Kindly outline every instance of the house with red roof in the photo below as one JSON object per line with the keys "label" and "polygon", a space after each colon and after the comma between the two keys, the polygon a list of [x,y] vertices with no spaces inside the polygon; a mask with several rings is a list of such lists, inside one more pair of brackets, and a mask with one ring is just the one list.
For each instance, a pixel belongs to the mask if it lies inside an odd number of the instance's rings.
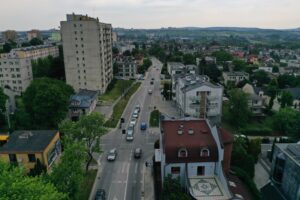
{"label": "house with red roof", "polygon": [[229,189],[228,182],[225,175],[229,172],[232,147],[233,143],[233,138],[232,134],[220,128],[210,125],[208,120],[191,118],[177,119],[166,119],[161,120],[160,156],[162,181],[167,176],[171,175],[174,178],[179,178],[182,186],[186,188],[188,192],[194,199],[217,200],[229,199],[233,196]]}

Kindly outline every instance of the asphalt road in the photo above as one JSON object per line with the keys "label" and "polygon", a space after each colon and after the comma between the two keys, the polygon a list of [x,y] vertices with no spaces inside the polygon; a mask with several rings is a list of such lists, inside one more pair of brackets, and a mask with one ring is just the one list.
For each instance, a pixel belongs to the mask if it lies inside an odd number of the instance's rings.
{"label": "asphalt road", "polygon": [[[159,137],[159,133],[154,133],[148,129],[145,132],[140,130],[140,122],[146,122],[149,128],[149,121],[150,113],[153,109],[154,105],[157,101],[156,98],[160,98],[160,73],[162,65],[158,60],[152,59],[153,64],[149,69],[146,78],[142,83],[140,89],[137,91],[128,104],[122,117],[126,118],[122,128],[127,128],[129,122],[133,111],[136,105],[140,105],[141,109],[138,120],[135,127],[134,136],[134,140],[130,142],[126,141],[125,136],[121,132],[122,129],[117,129],[107,134],[101,138],[101,147],[104,152],[101,155],[100,160],[102,171],[100,175],[100,179],[97,180],[97,188],[105,189],[108,200],[141,200],[141,195],[143,180],[143,170],[146,161],[151,161],[152,157],[154,154],[154,143]],[[112,162],[108,162],[106,158],[108,151],[113,148],[117,148],[118,154],[116,160]],[[141,159],[135,159],[133,156],[133,150],[138,147],[142,148],[143,154]],[[149,84],[152,78],[154,78],[154,85]],[[152,95],[147,94],[149,89],[153,91]]]}

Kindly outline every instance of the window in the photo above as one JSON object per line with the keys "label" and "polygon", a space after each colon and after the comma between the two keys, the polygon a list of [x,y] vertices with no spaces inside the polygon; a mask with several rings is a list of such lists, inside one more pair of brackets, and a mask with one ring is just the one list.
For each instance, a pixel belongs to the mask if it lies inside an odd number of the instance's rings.
{"label": "window", "polygon": [[203,166],[198,166],[197,169],[197,176],[203,176],[205,173],[205,167]]}
{"label": "window", "polygon": [[74,23],[74,27],[77,27],[76,23],[75,25]]}
{"label": "window", "polygon": [[209,157],[210,155],[209,149],[207,148],[202,148],[200,154],[201,157]]}
{"label": "window", "polygon": [[182,136],[183,132],[182,130],[178,130],[177,132],[180,136],[181,134]]}
{"label": "window", "polygon": [[28,154],[28,158],[29,162],[36,162],[36,159],[35,154]]}
{"label": "window", "polygon": [[81,38],[81,41],[83,41],[83,38]]}
{"label": "window", "polygon": [[188,153],[186,148],[181,148],[180,150],[179,148],[178,155],[179,158],[183,158],[188,156]]}
{"label": "window", "polygon": [[171,173],[174,174],[180,174],[180,167],[171,167]]}
{"label": "window", "polygon": [[194,134],[194,130],[193,129],[189,129],[188,132],[188,134]]}
{"label": "window", "polygon": [[77,31],[74,31],[74,34],[77,34]]}
{"label": "window", "polygon": [[9,159],[11,163],[17,162],[17,159],[16,154],[9,154]]}

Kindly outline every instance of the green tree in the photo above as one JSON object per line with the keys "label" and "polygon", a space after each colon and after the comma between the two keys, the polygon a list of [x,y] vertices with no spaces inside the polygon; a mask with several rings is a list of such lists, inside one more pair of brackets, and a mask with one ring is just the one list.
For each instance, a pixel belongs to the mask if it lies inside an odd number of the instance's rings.
{"label": "green tree", "polygon": [[40,39],[38,38],[34,38],[32,39],[31,39],[29,43],[30,43],[31,47],[32,46],[42,45],[43,43],[44,42]]}
{"label": "green tree", "polygon": [[185,193],[184,192],[180,184],[180,183],[179,179],[172,179],[172,177],[171,176],[167,176],[164,180],[162,195],[162,199],[165,200],[191,200],[191,198]]}
{"label": "green tree", "polygon": [[230,123],[234,126],[238,128],[240,128],[244,126],[248,120],[250,116],[250,112],[248,106],[248,98],[246,93],[239,89],[234,89],[229,92],[229,117]]}
{"label": "green tree", "polygon": [[26,112],[29,114],[32,124],[34,128],[43,128],[47,129],[52,128],[56,128],[58,123],[63,119],[64,119],[67,113],[69,104],[69,99],[70,95],[74,93],[73,88],[61,81],[56,80],[47,78],[42,78],[34,80],[26,90],[23,97],[23,100]]}
{"label": "green tree", "polygon": [[6,101],[8,98],[4,93],[3,89],[0,86],[0,127],[4,125],[5,125],[5,116],[6,108],[5,104],[6,106]]}
{"label": "green tree", "polygon": [[253,156],[255,163],[257,163],[259,154],[261,153],[261,139],[259,138],[255,138],[257,139],[253,139],[249,140],[248,153]]}
{"label": "green tree", "polygon": [[293,105],[293,97],[291,93],[292,92],[286,91],[282,91],[281,93],[280,100],[279,98],[281,108],[289,107]]}
{"label": "green tree", "polygon": [[46,172],[46,166],[41,163],[40,159],[37,159],[34,167],[29,173],[30,176],[38,176]]}
{"label": "green tree", "polygon": [[296,111],[290,108],[285,108],[281,109],[272,116],[272,122],[273,130],[276,131],[277,131],[292,137],[295,138],[300,138],[300,112],[298,111]]}
{"label": "green tree", "polygon": [[259,70],[255,72],[252,77],[252,80],[255,81],[257,86],[261,86],[265,84],[268,84],[271,80],[268,75],[267,72],[266,72],[262,70]]}
{"label": "green tree", "polygon": [[65,150],[62,155],[60,163],[56,165],[53,167],[53,171],[49,176],[50,181],[54,184],[59,191],[69,195],[69,199],[74,199],[75,195],[78,193],[84,174],[83,166],[85,158],[86,158],[83,144],[78,142],[71,142],[67,144]]}
{"label": "green tree", "polygon": [[247,153],[248,147],[248,139],[241,137],[239,137],[235,139],[233,146],[231,161],[231,165],[234,166],[238,167],[242,169],[252,178],[254,177],[254,164],[255,164],[253,156]]}
{"label": "green tree", "polygon": [[119,54],[119,49],[117,47],[113,47],[112,50],[113,54],[115,55]]}
{"label": "green tree", "polygon": [[190,54],[184,54],[183,57],[183,62],[185,65],[192,64],[196,64],[196,59],[194,55]]}
{"label": "green tree", "polygon": [[212,53],[213,56],[216,57],[217,61],[222,62],[226,61],[230,61],[233,60],[233,56],[229,53],[223,50],[219,51],[217,51]]}
{"label": "green tree", "polygon": [[241,71],[245,70],[246,66],[247,66],[246,62],[240,59],[234,59],[232,62],[232,63],[234,66],[234,71]]}
{"label": "green tree", "polygon": [[68,199],[65,194],[58,191],[53,184],[43,181],[41,177],[31,177],[25,175],[24,168],[18,167],[14,167],[0,161],[0,192],[1,196],[0,199],[7,200],[11,199],[18,200],[28,199],[51,200],[64,200]]}
{"label": "green tree", "polygon": [[80,141],[84,140],[85,142],[85,151],[88,157],[86,164],[86,171],[87,171],[92,160],[93,159],[92,154],[94,152],[100,152],[100,137],[106,133],[107,129],[103,126],[104,124],[104,117],[98,113],[93,113],[89,115],[85,115],[80,118],[78,122],[73,122],[69,120],[66,120],[61,123],[59,127],[60,130],[63,134],[67,141],[68,140],[75,141],[79,140]]}
{"label": "green tree", "polygon": [[271,98],[269,102],[268,109],[271,110],[273,106],[274,102],[274,100],[276,97],[279,89],[278,88],[278,84],[276,79],[272,79],[267,87],[267,92],[270,96]]}

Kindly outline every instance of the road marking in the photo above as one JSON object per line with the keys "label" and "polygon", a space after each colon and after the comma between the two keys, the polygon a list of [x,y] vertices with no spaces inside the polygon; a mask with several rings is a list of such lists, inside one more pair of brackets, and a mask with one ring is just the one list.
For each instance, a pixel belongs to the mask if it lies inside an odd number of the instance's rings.
{"label": "road marking", "polygon": [[125,161],[122,165],[122,169],[121,173],[124,173],[125,168],[127,163]]}
{"label": "road marking", "polygon": [[[128,163],[127,173],[126,184],[125,189],[124,200],[126,200],[127,192],[128,183],[129,171],[130,163]],[[132,152],[132,151],[131,150],[131,152]]]}
{"label": "road marking", "polygon": [[135,165],[135,174],[137,174],[138,166],[137,162]]}

